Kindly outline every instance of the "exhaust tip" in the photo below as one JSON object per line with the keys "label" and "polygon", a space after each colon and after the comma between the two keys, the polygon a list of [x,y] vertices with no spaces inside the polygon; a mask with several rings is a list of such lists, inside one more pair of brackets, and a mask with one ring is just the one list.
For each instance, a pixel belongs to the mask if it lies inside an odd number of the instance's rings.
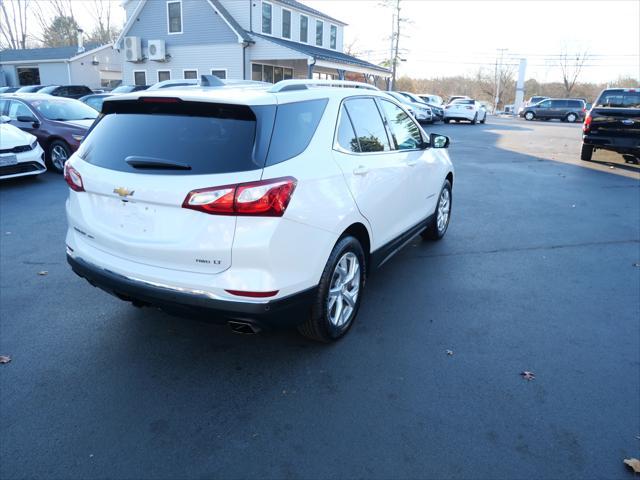
{"label": "exhaust tip", "polygon": [[229,321],[228,324],[232,332],[238,334],[247,335],[251,335],[259,333],[260,329],[256,326],[250,323],[246,322],[233,321]]}

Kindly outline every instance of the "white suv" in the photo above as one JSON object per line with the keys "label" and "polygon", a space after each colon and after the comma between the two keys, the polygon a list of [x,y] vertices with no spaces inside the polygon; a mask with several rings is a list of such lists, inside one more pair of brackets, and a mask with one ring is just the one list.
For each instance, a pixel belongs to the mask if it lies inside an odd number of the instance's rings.
{"label": "white suv", "polygon": [[367,274],[382,264],[417,234],[439,240],[448,228],[452,200],[453,168],[446,150],[450,139],[439,135],[428,136],[399,104],[368,84],[290,80],[267,86],[185,87],[178,89],[136,92],[107,99],[101,116],[65,167],[65,178],[71,189],[67,205],[67,258],[74,271],[93,285],[137,306],[155,306],[174,313],[229,323],[237,333],[254,333],[265,327],[295,326],[307,337],[327,342],[338,339],[348,331],[358,311]]}

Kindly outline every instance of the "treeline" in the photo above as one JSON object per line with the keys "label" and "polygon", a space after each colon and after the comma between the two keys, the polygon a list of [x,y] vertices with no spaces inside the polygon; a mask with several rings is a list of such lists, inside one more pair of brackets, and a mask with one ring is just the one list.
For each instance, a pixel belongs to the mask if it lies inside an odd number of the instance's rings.
{"label": "treeline", "polygon": [[[452,95],[467,95],[480,101],[485,101],[493,105],[496,89],[496,82],[491,78],[478,74],[473,76],[459,76],[424,79],[417,79],[404,76],[397,80],[395,90],[402,91],[408,91],[416,93],[427,93],[439,95],[445,99]],[[525,100],[531,96],[538,95],[559,98],[585,98],[589,102],[593,102],[601,91],[608,87],[639,87],[640,80],[630,77],[619,77],[618,79],[607,83],[592,83],[584,82],[575,84],[572,89],[570,95],[567,95],[566,86],[561,82],[549,82],[543,83],[531,78],[525,82]],[[501,86],[501,99],[499,108],[503,108],[505,104],[513,104],[515,100],[515,92],[516,84],[515,80],[507,79]]]}

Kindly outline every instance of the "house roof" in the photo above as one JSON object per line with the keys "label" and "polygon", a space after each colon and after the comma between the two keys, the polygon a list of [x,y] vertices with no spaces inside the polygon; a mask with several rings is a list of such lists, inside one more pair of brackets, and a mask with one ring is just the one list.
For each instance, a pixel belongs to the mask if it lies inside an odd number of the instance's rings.
{"label": "house roof", "polygon": [[294,0],[276,0],[280,3],[297,9],[319,17],[327,19],[339,24],[343,25],[347,25],[346,23],[337,19],[331,17],[298,1]]}
{"label": "house roof", "polygon": [[255,32],[250,34],[260,38],[299,52],[307,56],[313,57],[319,60],[323,60],[327,61],[353,65],[371,69],[386,73],[390,73],[388,69],[347,54],[340,52],[305,44],[295,42],[279,38],[256,33]]}
{"label": "house roof", "polygon": [[[79,55],[77,46],[68,46],[64,47],[42,48],[9,50],[9,49],[0,51],[0,63],[7,62],[32,61],[53,60],[67,60]],[[85,46],[85,51],[84,53],[97,48],[101,45],[95,44],[90,44]]]}
{"label": "house roof", "polygon": [[214,7],[223,18],[232,30],[234,30],[237,35],[242,38],[243,41],[251,43],[252,39],[236,20],[224,7],[219,0],[209,0]]}

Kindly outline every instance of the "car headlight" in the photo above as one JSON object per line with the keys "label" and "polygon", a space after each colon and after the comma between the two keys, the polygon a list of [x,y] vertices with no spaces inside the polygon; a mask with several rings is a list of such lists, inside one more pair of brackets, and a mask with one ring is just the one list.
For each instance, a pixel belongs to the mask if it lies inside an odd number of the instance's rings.
{"label": "car headlight", "polygon": [[81,142],[83,140],[84,136],[85,135],[76,134],[72,134],[72,136],[76,141]]}

